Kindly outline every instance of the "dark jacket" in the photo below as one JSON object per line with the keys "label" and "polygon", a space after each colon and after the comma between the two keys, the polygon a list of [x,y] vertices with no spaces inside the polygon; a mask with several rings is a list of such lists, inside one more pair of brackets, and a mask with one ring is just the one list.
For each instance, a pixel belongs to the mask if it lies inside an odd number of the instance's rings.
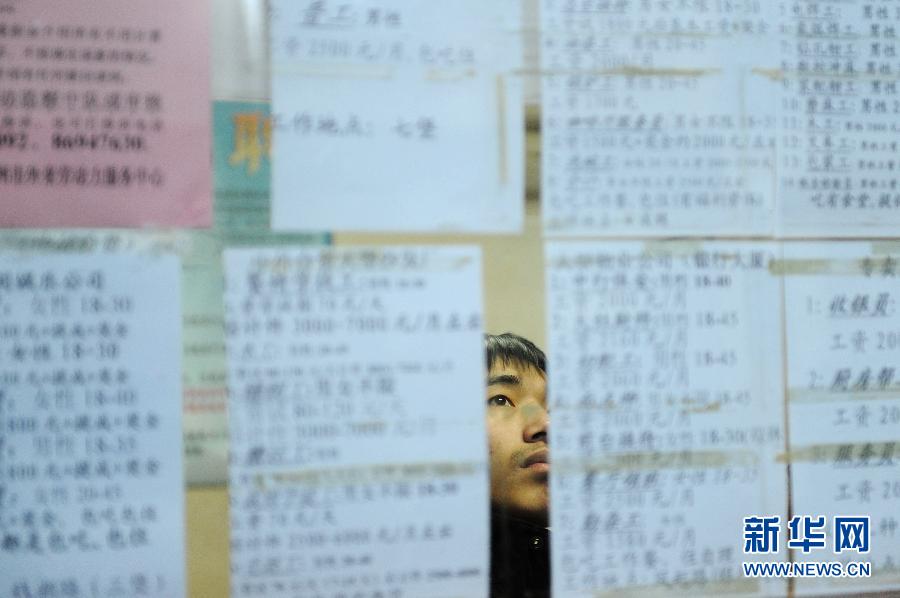
{"label": "dark jacket", "polygon": [[550,538],[548,529],[519,519],[505,516],[500,512],[492,509],[491,518],[491,565],[490,578],[491,598],[544,598],[550,596]]}

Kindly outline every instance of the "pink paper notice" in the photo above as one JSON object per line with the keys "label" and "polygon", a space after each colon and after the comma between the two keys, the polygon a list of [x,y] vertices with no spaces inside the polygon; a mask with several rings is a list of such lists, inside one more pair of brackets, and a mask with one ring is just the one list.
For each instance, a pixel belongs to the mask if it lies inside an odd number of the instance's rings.
{"label": "pink paper notice", "polygon": [[155,0],[0,0],[0,227],[107,227],[209,226],[211,222],[211,130],[209,70],[209,10],[207,1]]}

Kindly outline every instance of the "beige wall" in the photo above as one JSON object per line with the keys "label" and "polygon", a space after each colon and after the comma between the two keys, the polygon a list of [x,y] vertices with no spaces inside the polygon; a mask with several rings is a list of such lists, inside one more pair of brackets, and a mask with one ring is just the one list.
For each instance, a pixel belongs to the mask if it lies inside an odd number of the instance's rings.
{"label": "beige wall", "polygon": [[186,496],[187,530],[187,560],[189,597],[194,598],[229,598],[229,554],[228,501],[227,486],[207,488],[195,488],[189,489]]}

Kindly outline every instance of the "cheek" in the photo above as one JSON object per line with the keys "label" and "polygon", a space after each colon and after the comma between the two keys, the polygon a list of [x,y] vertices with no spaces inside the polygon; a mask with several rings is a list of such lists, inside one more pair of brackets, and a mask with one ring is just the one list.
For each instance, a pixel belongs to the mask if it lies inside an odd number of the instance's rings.
{"label": "cheek", "polygon": [[492,466],[498,474],[508,466],[514,444],[511,440],[512,435],[509,424],[497,418],[492,421],[489,421],[487,426],[489,455]]}
{"label": "cheek", "polygon": [[496,432],[488,421],[487,430],[487,441],[488,447],[489,457],[493,458],[496,452],[497,448],[496,446],[497,442],[496,436]]}
{"label": "cheek", "polygon": [[487,421],[488,448],[489,460],[493,468],[496,461],[502,454],[502,448],[503,444],[501,438],[502,426],[497,425],[497,421]]}
{"label": "cheek", "polygon": [[508,432],[508,423],[498,416],[495,416],[488,419],[486,423],[486,427],[489,451],[491,455],[502,452],[503,447],[506,443],[505,439]]}

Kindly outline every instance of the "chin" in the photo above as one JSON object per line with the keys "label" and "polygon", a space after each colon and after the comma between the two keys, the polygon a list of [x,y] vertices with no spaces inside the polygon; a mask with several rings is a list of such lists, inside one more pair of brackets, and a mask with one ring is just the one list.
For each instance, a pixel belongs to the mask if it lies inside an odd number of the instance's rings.
{"label": "chin", "polygon": [[549,500],[538,498],[537,499],[517,504],[513,507],[508,508],[507,512],[512,516],[542,526],[547,526],[549,518]]}
{"label": "chin", "polygon": [[491,505],[493,511],[500,516],[520,519],[536,525],[547,526],[549,522],[549,507],[550,501],[548,484],[544,483],[536,483],[532,480],[518,480],[512,485],[513,491],[503,494],[492,496]]}

